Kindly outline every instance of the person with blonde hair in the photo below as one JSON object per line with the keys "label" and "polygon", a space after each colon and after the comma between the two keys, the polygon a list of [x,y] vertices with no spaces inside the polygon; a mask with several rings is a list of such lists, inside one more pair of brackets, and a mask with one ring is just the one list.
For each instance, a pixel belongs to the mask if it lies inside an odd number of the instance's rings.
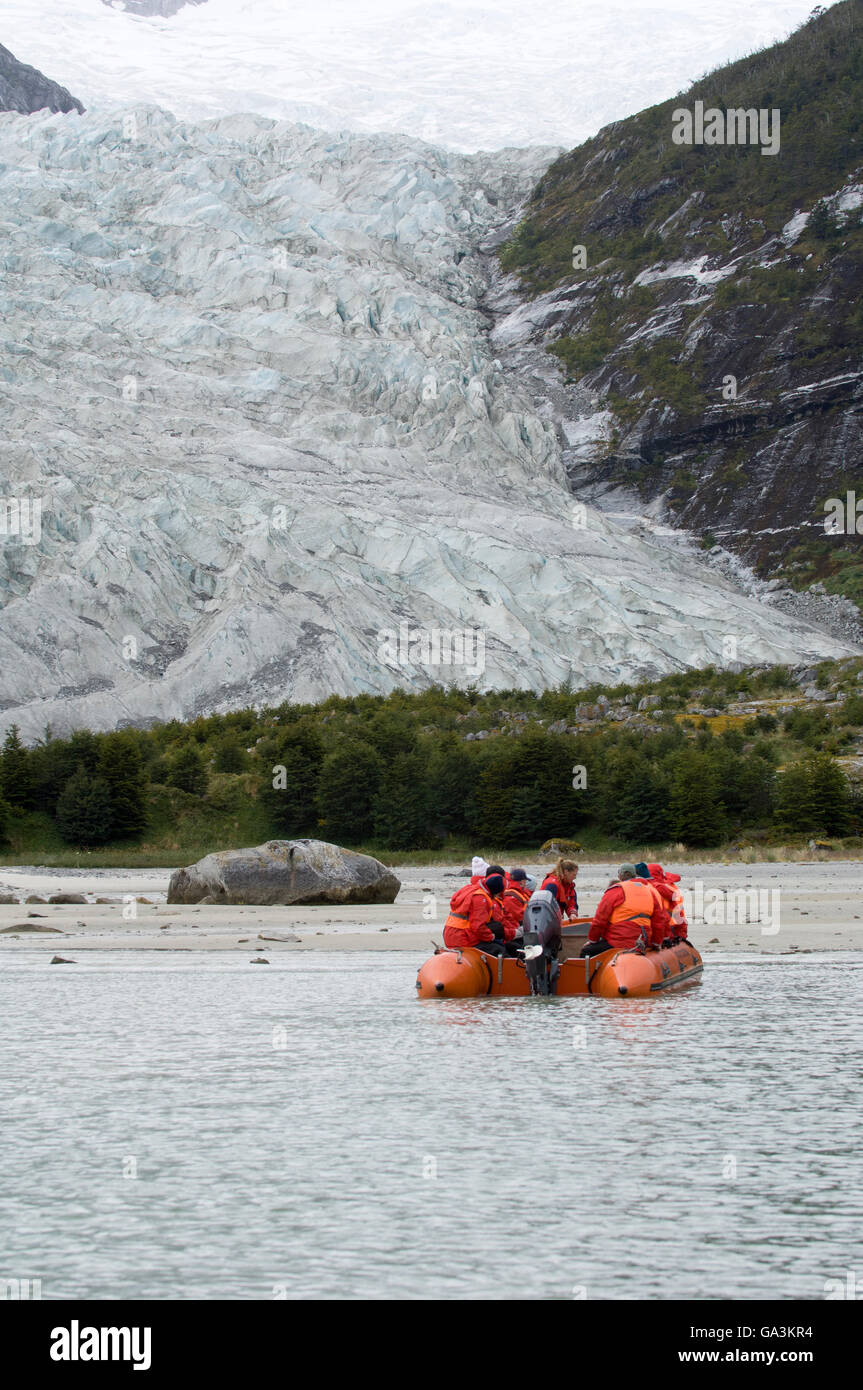
{"label": "person with blonde hair", "polygon": [[575,881],[578,871],[577,862],[571,859],[560,857],[551,872],[542,882],[541,888],[554,893],[561,910],[564,921],[578,916],[578,905]]}

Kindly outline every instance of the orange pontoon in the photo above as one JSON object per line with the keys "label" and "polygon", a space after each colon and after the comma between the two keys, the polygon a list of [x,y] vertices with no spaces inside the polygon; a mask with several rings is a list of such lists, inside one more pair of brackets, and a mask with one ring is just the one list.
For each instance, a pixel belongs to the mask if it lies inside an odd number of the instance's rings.
{"label": "orange pontoon", "polygon": [[[702,959],[697,949],[687,941],[664,949],[645,951],[612,949],[590,958],[572,956],[559,960],[559,974],[552,992],[559,996],[592,995],[607,997],[644,997],[699,980],[703,967]],[[416,983],[417,997],[421,999],[492,996],[529,996],[533,991],[524,961],[519,958],[495,957],[473,947],[459,949],[437,948],[434,955],[419,968]],[[563,937],[566,944],[579,949],[586,937],[564,927]]]}

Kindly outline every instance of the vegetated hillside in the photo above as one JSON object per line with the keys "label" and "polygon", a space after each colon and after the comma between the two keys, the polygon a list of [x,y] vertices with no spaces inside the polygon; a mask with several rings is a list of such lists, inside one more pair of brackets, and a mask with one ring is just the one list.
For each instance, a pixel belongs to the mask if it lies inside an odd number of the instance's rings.
{"label": "vegetated hillside", "polygon": [[[540,297],[529,313],[533,338],[557,355],[569,380],[588,388],[612,414],[602,442],[569,452],[571,480],[627,484],[649,499],[663,495],[674,521],[734,550],[765,575],[789,578],[798,587],[822,579],[828,590],[863,600],[863,553],[857,535],[825,535],[825,500],[853,489],[863,498],[863,353],[863,229],[860,216],[863,199],[863,2],[849,0],[815,13],[787,41],[705,76],[685,93],[608,128],[552,165],[534,190],[524,219],[502,251],[503,268],[519,273],[525,291]],[[763,156],[759,145],[675,144],[671,114],[698,101],[718,109],[754,108],[781,111],[780,152]],[[587,269],[573,271],[573,246],[586,247]],[[737,399],[723,398],[723,384],[736,377]],[[572,387],[573,419],[586,393]]]}
{"label": "vegetated hillside", "polygon": [[853,837],[845,846],[860,848],[863,825],[863,658],[803,669],[708,670],[671,675],[652,685],[533,692],[516,689],[487,695],[438,687],[420,693],[330,698],[318,705],[291,705],[96,735],[86,731],[25,747],[11,731],[0,757],[5,856],[27,860],[70,856],[69,846],[88,848],[108,862],[185,863],[209,851],[282,837],[313,836],[377,852],[537,850],[546,840],[574,839],[590,850],[629,853],[651,846],[708,847],[733,841],[738,848],[814,835]]}
{"label": "vegetated hillside", "polygon": [[15,111],[26,115],[42,110],[67,113],[74,111],[82,114],[85,108],[65,88],[43,76],[37,69],[21,62],[7,49],[0,44],[0,111]]}

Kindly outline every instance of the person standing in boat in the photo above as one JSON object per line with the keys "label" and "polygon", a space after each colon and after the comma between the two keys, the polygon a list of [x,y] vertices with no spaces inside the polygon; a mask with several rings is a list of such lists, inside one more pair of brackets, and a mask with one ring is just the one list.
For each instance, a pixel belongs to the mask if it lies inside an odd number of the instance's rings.
{"label": "person standing in boat", "polygon": [[472,881],[458,890],[451,898],[450,913],[444,926],[444,944],[450,948],[476,947],[491,954],[507,954],[507,942],[515,935],[514,928],[508,937],[503,912],[504,876],[499,873],[493,873],[476,883]]}
{"label": "person standing in boat", "polygon": [[578,865],[573,859],[559,858],[552,872],[546,876],[541,885],[541,889],[551,891],[555,894],[564,922],[578,916],[578,905],[575,881],[578,871]]}
{"label": "person standing in boat", "polygon": [[588,933],[588,940],[581,952],[581,956],[592,956],[613,948],[619,950],[630,949],[640,944],[646,947],[660,944],[665,937],[670,918],[655,887],[648,882],[638,881],[634,864],[624,864],[619,869],[618,876],[605,891],[593,917]]}

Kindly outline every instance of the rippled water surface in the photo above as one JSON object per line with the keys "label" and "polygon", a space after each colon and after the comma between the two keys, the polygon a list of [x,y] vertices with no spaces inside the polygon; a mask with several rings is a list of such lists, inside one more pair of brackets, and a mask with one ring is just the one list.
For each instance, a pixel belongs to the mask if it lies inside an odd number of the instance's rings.
{"label": "rippled water surface", "polygon": [[3,1020],[0,1161],[0,1278],[40,1278],[43,1298],[467,1297],[472,1298],[824,1298],[824,1281],[863,1269],[863,1166],[860,1119],[863,956],[709,959],[702,985],[652,1000],[552,999],[417,1002],[412,993],[416,961],[407,953],[273,955],[268,969],[227,954],[79,954],[77,966],[50,967],[43,953],[7,954],[0,970],[0,1014]]}

